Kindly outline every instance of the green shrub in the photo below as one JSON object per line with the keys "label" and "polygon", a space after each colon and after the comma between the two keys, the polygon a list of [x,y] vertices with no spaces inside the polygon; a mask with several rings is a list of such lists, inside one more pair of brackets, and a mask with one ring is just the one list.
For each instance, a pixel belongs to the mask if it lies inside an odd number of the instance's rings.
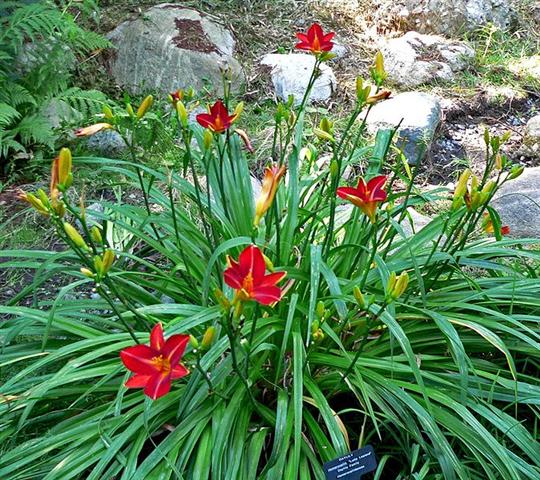
{"label": "green shrub", "polygon": [[0,110],[0,174],[9,175],[15,167],[13,157],[17,154],[26,158],[30,156],[29,149],[50,153],[54,148],[59,135],[48,117],[48,109],[56,110],[62,116],[85,117],[101,109],[105,96],[96,90],[85,91],[70,85],[72,73],[80,56],[109,46],[109,42],[98,34],[80,27],[71,13],[76,8],[79,15],[89,14],[95,7],[94,0],[85,0],[81,2],[66,1],[58,2],[49,1],[27,2],[0,2]]}
{"label": "green shrub", "polygon": [[[0,403],[0,479],[152,479],[156,478],[217,479],[324,479],[321,464],[370,442],[380,458],[376,478],[475,479],[538,479],[540,474],[540,447],[536,439],[540,390],[538,377],[539,345],[538,252],[529,247],[538,240],[504,239],[498,214],[487,205],[499,187],[522,172],[498,153],[503,139],[486,134],[487,168],[481,179],[463,171],[454,193],[415,193],[415,172],[391,155],[393,131],[379,131],[373,144],[365,145],[364,116],[376,98],[358,81],[358,103],[345,130],[338,131],[324,118],[308,138],[304,105],[280,104],[276,110],[273,157],[259,198],[255,202],[244,148],[248,140],[217,103],[212,110],[222,118],[197,117],[206,128],[188,122],[189,105],[175,99],[183,144],[186,175],[147,167],[135,133],[130,136],[131,161],[77,157],[75,166],[90,165],[104,177],[121,175],[140,190],[142,206],[103,201],[103,212],[84,212],[72,183],[70,151],[63,150],[53,165],[52,191],[22,195],[55,226],[68,249],[58,252],[28,250],[3,251],[4,269],[33,269],[34,280],[0,310],[7,319],[0,325],[2,380]],[[164,376],[171,389],[144,390],[156,401],[123,386],[131,375],[120,362],[119,352],[143,353],[153,327],[152,345],[164,353],[146,360]],[[421,230],[407,235],[404,229],[409,207],[447,198],[448,208]],[[171,382],[168,352],[157,347],[160,322],[172,344],[188,346],[182,362],[191,372]],[[108,128],[137,130],[152,120],[142,108],[121,113],[104,112]],[[342,173],[351,164],[370,182],[359,192],[343,189]],[[52,281],[60,287],[56,300],[39,297],[39,289]],[[275,275],[263,281],[254,246],[264,253],[263,264]],[[384,74],[380,57],[372,73],[379,87]],[[360,208],[345,209],[341,197],[352,199]],[[29,307],[19,302],[34,292],[34,303]],[[332,159],[326,166],[316,162],[328,152]]]}

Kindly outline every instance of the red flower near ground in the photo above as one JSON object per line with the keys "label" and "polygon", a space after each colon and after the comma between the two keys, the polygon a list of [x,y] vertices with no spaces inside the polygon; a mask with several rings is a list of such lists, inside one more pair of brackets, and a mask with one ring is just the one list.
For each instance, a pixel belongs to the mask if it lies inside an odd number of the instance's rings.
{"label": "red flower near ground", "polygon": [[221,133],[230,128],[237,116],[236,114],[230,115],[229,114],[225,105],[220,100],[210,107],[210,112],[198,114],[196,117],[197,122],[203,127],[211,130],[216,133]]}
{"label": "red flower near ground", "polygon": [[171,387],[171,381],[185,376],[190,372],[180,362],[189,339],[189,335],[173,335],[165,341],[162,327],[159,322],[152,330],[150,337],[150,345],[137,345],[126,348],[119,353],[123,364],[135,374],[124,385],[129,388],[144,388],[144,393],[154,400],[167,394]]}
{"label": "red flower near ground", "polygon": [[228,262],[229,266],[224,273],[224,277],[225,283],[237,291],[236,295],[239,300],[254,300],[265,305],[269,305],[280,300],[282,295],[282,291],[276,284],[285,277],[286,272],[278,272],[265,275],[266,264],[263,256],[258,247],[251,245],[242,251],[237,262],[228,256]]}
{"label": "red flower near ground", "polygon": [[296,35],[300,42],[294,47],[303,50],[307,50],[317,55],[332,50],[334,43],[331,41],[335,34],[334,32],[324,33],[320,25],[315,23],[308,29],[307,33],[297,33]]}
{"label": "red flower near ground", "polygon": [[386,200],[387,194],[383,188],[387,180],[387,176],[381,175],[373,178],[366,183],[364,178],[360,178],[357,187],[341,187],[337,189],[337,194],[339,197],[349,201],[360,208],[369,218],[372,223],[375,223],[375,215],[378,204]]}

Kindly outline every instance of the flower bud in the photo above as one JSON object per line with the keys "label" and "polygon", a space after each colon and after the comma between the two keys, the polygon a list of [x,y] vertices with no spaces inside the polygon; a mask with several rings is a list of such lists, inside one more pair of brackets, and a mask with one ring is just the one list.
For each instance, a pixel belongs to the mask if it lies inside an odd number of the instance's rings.
{"label": "flower bud", "polygon": [[102,258],[103,270],[103,274],[105,274],[109,271],[113,264],[115,259],[115,255],[113,251],[111,249],[107,249],[104,253]]}
{"label": "flower bud", "polygon": [[266,268],[271,272],[274,272],[274,266],[272,261],[263,253],[262,254],[265,264]]}
{"label": "flower bud", "polygon": [[470,169],[467,168],[462,172],[458,181],[455,188],[452,205],[452,209],[454,210],[461,206],[463,201],[463,198],[467,191],[467,187],[468,181],[472,173]]}
{"label": "flower bud", "polygon": [[98,244],[102,244],[103,240],[100,228],[96,226],[93,226],[90,231],[90,236],[93,241]]}
{"label": "flower bud", "polygon": [[312,333],[314,333],[319,329],[320,325],[320,323],[318,319],[314,319],[312,324],[311,329]]}
{"label": "flower bud", "polygon": [[366,305],[365,298],[360,289],[358,286],[355,286],[353,290],[353,294],[360,308],[365,309]]}
{"label": "flower bud", "polygon": [[523,172],[524,171],[524,167],[520,165],[515,165],[511,168],[508,179],[515,179],[519,177]]}
{"label": "flower bud", "polygon": [[380,92],[374,95],[369,96],[365,101],[365,103],[369,105],[374,104],[382,100],[384,100],[390,97],[392,93],[388,90],[381,90]]}
{"label": "flower bud", "polygon": [[67,148],[61,148],[58,158],[58,182],[65,188],[69,188],[72,182],[72,177],[71,173],[72,165],[72,158],[71,151]]}
{"label": "flower bud", "polygon": [[339,175],[339,166],[336,160],[332,160],[332,161],[330,164],[330,173],[332,177],[335,177]]}
{"label": "flower bud", "polygon": [[70,224],[66,222],[64,222],[63,227],[64,225],[64,230],[72,242],[78,247],[84,249],[88,249],[88,247],[85,242],[83,238],[75,228]]}
{"label": "flower bud", "polygon": [[102,109],[104,116],[107,120],[109,120],[113,119],[114,116],[112,110],[108,105],[104,105]]}
{"label": "flower bud", "polygon": [[92,279],[95,277],[94,273],[90,270],[86,268],[81,268],[80,271],[83,275],[89,278],[93,278]]}
{"label": "flower bud", "polygon": [[215,336],[216,330],[217,329],[213,326],[209,326],[205,332],[202,339],[201,346],[203,349],[207,350],[212,344]]}
{"label": "flower bud", "polygon": [[324,302],[323,301],[319,301],[317,304],[316,310],[317,316],[320,318],[318,319],[323,319],[325,315],[326,311]]}
{"label": "flower bud", "polygon": [[209,129],[205,129],[203,136],[203,144],[205,149],[208,150],[210,149],[213,143],[213,135],[212,133]]}
{"label": "flower bud", "polygon": [[231,304],[227,297],[225,295],[220,289],[216,288],[214,292],[215,295],[218,302],[224,310],[229,310],[231,306]]}
{"label": "flower bud", "polygon": [[126,106],[126,110],[128,114],[130,117],[134,117],[135,115],[135,113],[131,104],[129,102]]}
{"label": "flower bud", "polygon": [[50,206],[50,202],[48,197],[44,190],[40,188],[36,192],[42,204],[47,208],[51,207]]}
{"label": "flower bud", "polygon": [[66,210],[65,204],[62,202],[57,202],[51,207],[59,218],[63,218],[65,214]]}
{"label": "flower bud", "polygon": [[501,170],[503,169],[505,162],[506,164],[504,157],[499,152],[495,157],[495,168],[500,171]]}
{"label": "flower bud", "polygon": [[194,350],[197,350],[199,347],[199,343],[195,336],[191,335],[189,335],[189,342],[191,346]]}
{"label": "flower bud", "polygon": [[28,193],[23,192],[19,195],[19,199],[20,198],[28,203],[39,213],[43,215],[48,216],[49,212],[43,203],[35,195]]}
{"label": "flower bud", "polygon": [[384,61],[382,53],[380,51],[376,53],[375,62],[373,66],[370,70],[371,76],[373,80],[377,86],[381,86],[385,80],[387,76],[384,66]]}
{"label": "flower bud", "polygon": [[399,298],[405,291],[407,288],[409,281],[409,277],[408,273],[404,271],[397,277],[392,294],[392,297],[395,299]]}
{"label": "flower bud", "polygon": [[291,127],[295,125],[297,117],[295,113],[296,112],[291,111],[289,114],[288,121],[288,125]]}
{"label": "flower bud", "polygon": [[364,91],[363,80],[361,77],[357,77],[356,80],[355,85],[357,100],[361,103],[365,102],[366,98],[364,95]]}
{"label": "flower bud", "polygon": [[333,130],[333,122],[330,121],[327,117],[323,117],[320,122],[319,125],[320,130],[327,133],[331,135]]}
{"label": "flower bud", "polygon": [[312,337],[315,342],[319,342],[323,340],[325,336],[324,332],[319,328],[317,331],[312,334]]}
{"label": "flower bud", "polygon": [[236,107],[233,114],[235,118],[234,121],[238,120],[244,109],[244,102],[239,102],[236,106]]}
{"label": "flower bud", "polygon": [[186,127],[188,124],[188,113],[186,108],[183,102],[179,100],[176,104],[176,107],[178,118],[183,126]]}
{"label": "flower bud", "polygon": [[335,141],[332,135],[331,134],[320,129],[315,127],[314,129],[313,127],[313,132],[317,138],[324,141],[328,141],[332,143]]}
{"label": "flower bud", "polygon": [[136,115],[138,120],[139,119],[140,119],[144,117],[144,116],[151,107],[153,103],[153,97],[152,95],[148,95],[143,101],[139,107]]}

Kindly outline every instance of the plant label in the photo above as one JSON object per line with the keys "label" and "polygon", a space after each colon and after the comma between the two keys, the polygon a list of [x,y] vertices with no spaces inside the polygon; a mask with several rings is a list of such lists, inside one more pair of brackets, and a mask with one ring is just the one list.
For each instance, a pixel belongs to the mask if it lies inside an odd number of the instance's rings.
{"label": "plant label", "polygon": [[377,467],[377,463],[373,446],[369,445],[343,456],[323,464],[323,468],[326,476],[326,480],[360,480],[364,474],[374,471]]}

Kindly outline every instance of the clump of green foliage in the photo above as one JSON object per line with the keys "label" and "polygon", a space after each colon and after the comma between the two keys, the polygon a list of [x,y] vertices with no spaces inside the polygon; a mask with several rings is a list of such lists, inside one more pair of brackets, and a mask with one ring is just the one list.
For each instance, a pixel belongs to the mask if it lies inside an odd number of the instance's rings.
{"label": "clump of green foliage", "polygon": [[96,10],[96,3],[92,0],[77,2],[72,0],[56,2],[45,0],[34,2],[24,2],[10,1],[0,2],[0,174],[9,175],[14,173],[15,165],[14,157],[30,158],[32,153],[52,150],[60,134],[50,122],[47,112],[51,109],[67,112],[72,116],[82,118],[98,110],[104,101],[104,95],[96,90],[85,91],[71,85],[72,71],[80,57],[109,46],[109,42],[99,34],[81,27],[76,21],[81,18],[91,17]]}

